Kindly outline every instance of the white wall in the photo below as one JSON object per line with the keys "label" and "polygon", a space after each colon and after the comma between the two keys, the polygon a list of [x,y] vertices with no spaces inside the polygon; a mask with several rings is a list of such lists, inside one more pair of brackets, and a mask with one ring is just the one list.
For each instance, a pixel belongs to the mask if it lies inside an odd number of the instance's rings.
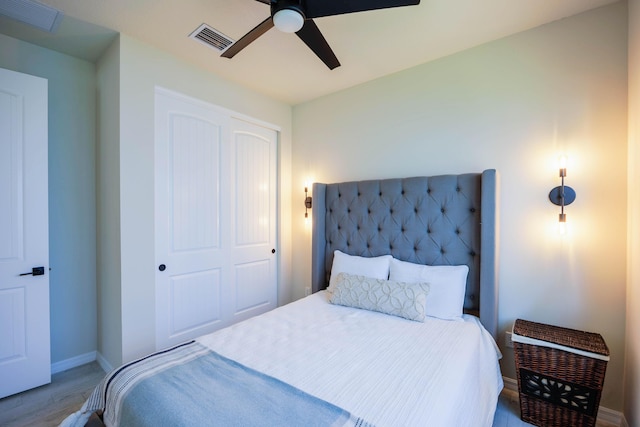
{"label": "white wall", "polygon": [[[615,410],[621,410],[625,336],[627,136],[626,4],[622,2],[524,32],[294,107],[293,199],[301,201],[293,205],[293,276],[298,298],[310,281],[310,234],[303,221],[302,189],[307,178],[322,182],[478,171],[495,167],[501,174],[501,216],[499,322],[501,331],[510,329],[516,317],[602,333],[612,353],[601,404]],[[548,201],[548,192],[559,184],[557,158],[563,152],[570,156],[567,183],[577,191],[577,199],[566,211],[571,229],[563,239],[556,232],[559,209]],[[515,379],[512,350],[506,349],[502,364],[503,374]]]}
{"label": "white wall", "polygon": [[625,399],[624,409],[625,416],[630,426],[640,426],[640,126],[640,60],[640,0],[629,0],[629,40],[628,63],[629,88],[628,92],[629,100],[629,143],[628,166],[629,204],[628,227],[629,244],[628,265],[626,336]]}
{"label": "white wall", "polygon": [[54,363],[95,351],[96,345],[96,284],[95,273],[96,261],[95,180],[95,137],[96,127],[95,106],[96,98],[95,67],[92,63],[37,46],[0,34],[0,67],[49,79],[49,194],[50,296],[51,330],[51,359]]}
{"label": "white wall", "polygon": [[120,42],[118,37],[102,55],[97,64],[97,80],[98,92],[97,107],[99,127],[98,131],[96,183],[97,191],[97,267],[96,274],[97,284],[98,342],[97,349],[101,357],[114,367],[122,362],[122,353],[121,269],[120,246],[120,116],[119,108],[120,102]]}
{"label": "white wall", "polygon": [[[125,35],[119,37],[119,151],[118,170],[113,170],[119,177],[118,199],[120,208],[119,217],[121,292],[118,308],[112,301],[108,303],[116,314],[121,310],[121,337],[111,337],[121,339],[121,360],[110,358],[109,363],[116,365],[155,350],[155,296],[154,217],[154,89],[156,85],[200,99],[274,125],[281,128],[278,152],[280,196],[278,235],[280,263],[279,303],[290,302],[291,286],[290,273],[290,217],[291,207],[289,198],[291,149],[291,107],[217,77]],[[99,351],[106,350],[113,342],[105,339]]]}

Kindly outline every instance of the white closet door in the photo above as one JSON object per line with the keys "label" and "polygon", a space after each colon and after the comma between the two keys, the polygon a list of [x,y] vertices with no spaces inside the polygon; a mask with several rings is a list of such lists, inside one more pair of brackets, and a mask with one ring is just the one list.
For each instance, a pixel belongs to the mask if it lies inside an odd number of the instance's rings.
{"label": "white closet door", "polygon": [[42,385],[50,382],[49,258],[48,219],[48,80],[0,68],[0,398]]}
{"label": "white closet door", "polygon": [[229,298],[231,311],[228,315],[232,323],[245,319],[277,307],[277,284],[275,223],[276,215],[276,149],[277,135],[275,131],[242,120],[232,119],[231,181],[232,209],[230,226],[232,231],[231,252],[231,261],[233,268],[233,278]]}
{"label": "white closet door", "polygon": [[[277,290],[273,249],[275,240],[275,187],[275,130],[269,137],[268,149],[264,149],[266,129],[243,130],[237,137],[233,128],[237,123],[228,112],[206,103],[161,89],[156,89],[156,139],[155,143],[156,191],[156,348],[161,349],[227,326],[239,319],[260,313],[275,307],[276,300],[267,289]],[[255,248],[268,245],[269,261]],[[267,199],[260,192],[256,185],[266,191]]]}

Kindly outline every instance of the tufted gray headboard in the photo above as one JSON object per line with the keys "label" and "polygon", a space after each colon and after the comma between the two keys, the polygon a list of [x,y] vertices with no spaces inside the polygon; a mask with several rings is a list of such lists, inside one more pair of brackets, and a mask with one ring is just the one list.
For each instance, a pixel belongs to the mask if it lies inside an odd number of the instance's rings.
{"label": "tufted gray headboard", "polygon": [[498,314],[497,309],[498,285],[498,176],[496,170],[487,170],[482,173],[362,181],[330,184],[313,183],[312,282],[313,292],[325,289],[328,284],[335,249],[348,254],[369,257],[390,254],[399,260],[431,265],[469,265],[469,270],[465,300],[465,311],[478,315],[486,329],[497,339]]}

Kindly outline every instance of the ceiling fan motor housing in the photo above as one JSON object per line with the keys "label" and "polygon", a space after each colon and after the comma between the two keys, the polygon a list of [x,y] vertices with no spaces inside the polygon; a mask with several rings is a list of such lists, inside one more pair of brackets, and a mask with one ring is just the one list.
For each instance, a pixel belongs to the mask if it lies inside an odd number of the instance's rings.
{"label": "ceiling fan motor housing", "polygon": [[286,9],[292,10],[298,13],[306,20],[306,16],[303,9],[301,0],[275,0],[271,2],[271,15],[272,17],[279,11]]}

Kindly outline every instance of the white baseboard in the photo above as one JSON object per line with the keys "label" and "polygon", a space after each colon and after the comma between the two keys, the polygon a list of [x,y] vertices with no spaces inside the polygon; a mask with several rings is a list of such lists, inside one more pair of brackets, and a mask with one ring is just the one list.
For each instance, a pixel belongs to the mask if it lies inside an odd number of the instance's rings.
{"label": "white baseboard", "polygon": [[626,419],[627,418],[623,416],[625,415],[623,414],[620,426],[623,427],[629,427],[629,425]]}
{"label": "white baseboard", "polygon": [[105,372],[110,372],[114,369],[98,351],[91,352],[80,355],[58,362],[51,364],[51,373],[54,374],[61,372],[96,361]]}
{"label": "white baseboard", "polygon": [[103,357],[101,353],[97,352],[97,356],[96,359],[98,363],[106,373],[113,371],[113,366],[111,366],[109,362]]}
{"label": "white baseboard", "polygon": [[86,364],[90,363],[96,360],[96,356],[97,352],[93,351],[64,360],[51,364],[51,373],[54,374]]}
{"label": "white baseboard", "polygon": [[[598,410],[597,423],[603,423],[607,425],[613,425],[619,427],[629,427],[623,413],[601,406],[600,406]],[[504,386],[503,393],[511,399],[518,399],[519,392],[518,389],[517,380],[503,376]]]}
{"label": "white baseboard", "polygon": [[509,396],[515,395],[517,398],[518,392],[519,394],[517,380],[507,377],[503,376],[504,388],[502,392],[508,394],[509,394]]}

